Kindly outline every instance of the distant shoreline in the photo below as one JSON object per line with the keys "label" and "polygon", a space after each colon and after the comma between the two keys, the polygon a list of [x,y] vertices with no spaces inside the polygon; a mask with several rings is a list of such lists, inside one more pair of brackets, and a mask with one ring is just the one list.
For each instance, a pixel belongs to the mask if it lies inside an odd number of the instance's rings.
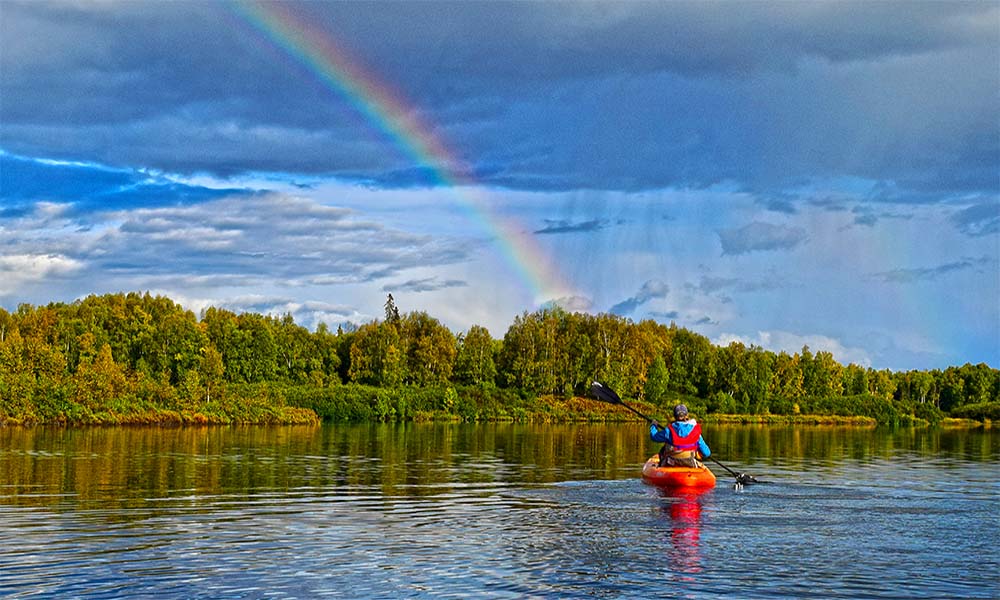
{"label": "distant shoreline", "polygon": [[[254,418],[235,418],[224,415],[160,410],[141,410],[122,414],[104,413],[82,420],[57,419],[45,421],[33,419],[0,418],[0,427],[23,427],[48,426],[65,427],[140,426],[163,427],[254,425],[320,425],[324,423],[421,423],[444,422],[551,424],[596,423],[629,423],[638,421],[630,415],[583,398],[573,398],[542,410],[520,410],[516,415],[506,414],[468,418],[458,414],[440,411],[419,411],[399,417],[385,418],[322,418],[314,409],[291,406],[281,407],[275,412]],[[875,418],[864,416],[805,414],[792,415],[710,414],[703,417],[694,415],[700,422],[710,425],[779,425],[838,426],[872,428],[882,425]],[[955,418],[945,418],[935,424],[922,419],[914,419],[900,425],[906,427],[979,428],[992,429],[992,421]]]}

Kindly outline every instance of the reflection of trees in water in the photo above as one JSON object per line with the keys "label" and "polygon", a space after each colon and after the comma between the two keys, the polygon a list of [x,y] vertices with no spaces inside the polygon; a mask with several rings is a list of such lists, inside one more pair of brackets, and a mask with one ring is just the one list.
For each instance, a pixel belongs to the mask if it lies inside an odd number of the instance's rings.
{"label": "reflection of trees in water", "polygon": [[890,459],[900,450],[923,454],[948,454],[967,460],[995,460],[1000,453],[1000,436],[980,429],[958,429],[902,427],[898,428],[881,427],[817,426],[720,425],[706,426],[705,436],[715,455],[735,460],[750,458],[760,462],[774,462],[784,459],[809,459],[833,463],[848,460]]}
{"label": "reflection of trees in water", "polygon": [[644,427],[596,424],[560,425],[412,423],[404,424],[338,424],[323,426],[250,426],[163,428],[141,427],[75,428],[0,428],[0,475],[4,484],[0,503],[42,506],[69,503],[93,502],[122,507],[147,506],[147,499],[185,496],[193,498],[223,495],[239,498],[263,491],[352,487],[388,495],[421,495],[441,493],[448,485],[498,481],[535,483],[565,480],[567,469],[578,469],[589,478],[620,476],[622,467],[638,463],[648,450]]}
{"label": "reflection of trees in water", "polygon": [[[442,494],[452,486],[482,483],[541,483],[575,479],[616,479],[635,474],[654,446],[642,424],[571,424],[565,425],[428,423],[378,424],[311,426],[253,426],[158,428],[145,427],[73,428],[0,428],[0,504],[75,508],[84,503],[88,506],[153,509],[149,499],[188,498],[194,508],[211,503],[210,496],[246,498],[270,491],[309,494],[318,491],[359,490],[387,496]],[[714,454],[725,461],[773,462],[790,459],[807,459],[833,465],[852,460],[888,459],[901,450],[921,454],[945,454],[973,460],[995,460],[1000,453],[1000,435],[982,430],[913,429],[709,425],[704,432]]]}

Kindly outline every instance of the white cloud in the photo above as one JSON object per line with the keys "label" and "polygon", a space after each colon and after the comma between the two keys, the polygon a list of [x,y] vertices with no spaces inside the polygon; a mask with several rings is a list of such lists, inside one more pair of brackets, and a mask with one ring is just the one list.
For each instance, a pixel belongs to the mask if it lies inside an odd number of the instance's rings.
{"label": "white cloud", "polygon": [[372,320],[372,316],[360,312],[351,306],[314,300],[304,300],[281,296],[269,296],[261,294],[251,294],[236,296],[221,296],[215,297],[193,296],[180,292],[165,290],[155,290],[150,293],[165,295],[199,316],[205,309],[212,307],[220,308],[237,313],[249,312],[280,317],[286,314],[291,314],[297,324],[313,329],[320,323],[325,323],[335,330],[337,326],[346,323],[360,324]]}
{"label": "white cloud", "polygon": [[0,295],[13,294],[24,284],[41,282],[47,279],[69,276],[82,269],[84,265],[79,261],[63,255],[14,254],[0,256]]}
{"label": "white cloud", "polygon": [[552,300],[549,304],[559,307],[569,312],[586,312],[592,309],[593,303],[591,299],[584,296],[575,295],[562,297]]}
{"label": "white cloud", "polygon": [[739,342],[745,345],[755,345],[774,352],[784,351],[789,354],[800,353],[804,346],[808,346],[811,352],[815,353],[819,351],[830,352],[838,362],[845,365],[853,363],[868,367],[872,364],[871,358],[866,350],[859,348],[846,346],[837,339],[817,334],[800,334],[783,331],[758,331],[755,337],[729,333],[723,333],[713,339],[713,343],[720,346],[727,346],[733,342]]}
{"label": "white cloud", "polygon": [[444,264],[466,259],[470,248],[462,240],[445,236],[427,236],[390,228],[364,219],[351,210],[326,205],[315,199],[275,194],[246,198],[229,198],[191,206],[133,210],[107,215],[123,224],[103,240],[128,262],[118,266],[118,272],[145,275],[151,285],[156,285],[160,278],[179,276],[234,276],[265,279],[289,285],[330,282],[342,283],[381,279],[407,268],[427,264]]}

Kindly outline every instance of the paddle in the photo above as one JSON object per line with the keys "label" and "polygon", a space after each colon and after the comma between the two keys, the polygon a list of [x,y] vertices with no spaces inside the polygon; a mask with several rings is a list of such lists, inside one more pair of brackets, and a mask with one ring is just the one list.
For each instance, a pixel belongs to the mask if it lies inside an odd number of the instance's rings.
{"label": "paddle", "polygon": [[654,420],[638,411],[632,407],[624,403],[614,390],[596,381],[592,383],[591,389],[598,398],[605,402],[622,406],[652,424]]}
{"label": "paddle", "polygon": [[[599,400],[612,404],[615,404],[623,407],[647,421],[651,423],[655,421],[627,404],[609,387],[599,382],[595,381],[591,385],[591,390]],[[739,488],[746,484],[755,483],[763,483],[755,479],[752,475],[735,472],[720,462],[716,458],[709,456],[713,461],[736,478],[736,484]]]}
{"label": "paddle", "polygon": [[735,477],[737,484],[741,486],[745,484],[756,483],[764,483],[758,481],[751,475],[743,473],[737,473],[730,469],[730,468],[723,464],[714,457],[710,456],[709,458],[729,473]]}

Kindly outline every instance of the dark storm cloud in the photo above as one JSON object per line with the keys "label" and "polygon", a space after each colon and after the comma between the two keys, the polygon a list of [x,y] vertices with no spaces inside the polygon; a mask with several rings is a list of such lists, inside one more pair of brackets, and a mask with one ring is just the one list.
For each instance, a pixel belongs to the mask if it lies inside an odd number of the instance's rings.
{"label": "dark storm cloud", "polygon": [[575,222],[564,220],[545,220],[546,226],[533,232],[536,234],[555,234],[585,232],[593,232],[607,227],[607,220],[599,219],[585,221]]}
{"label": "dark storm cloud", "polygon": [[[950,194],[995,190],[995,169],[1000,153],[998,45],[996,4],[973,2],[538,3],[303,3],[288,6],[305,20],[329,33],[366,67],[412,103],[414,113],[486,183],[526,189],[553,190],[584,188],[635,190],[674,186],[705,187],[732,180],[749,189],[778,190],[792,181],[843,175],[898,182],[904,191],[930,194],[935,200]],[[178,172],[288,171],[353,177],[385,186],[424,185],[428,171],[316,76],[238,17],[224,2],[120,3],[5,2],[0,21],[0,78],[4,148],[23,155],[57,157]],[[792,205],[778,202],[772,208],[791,213]],[[902,193],[895,199],[909,203],[915,196]]]}
{"label": "dark storm cloud", "polygon": [[1000,197],[993,200],[974,205],[960,211],[952,216],[952,222],[962,232],[971,236],[982,236],[1000,233]]}

